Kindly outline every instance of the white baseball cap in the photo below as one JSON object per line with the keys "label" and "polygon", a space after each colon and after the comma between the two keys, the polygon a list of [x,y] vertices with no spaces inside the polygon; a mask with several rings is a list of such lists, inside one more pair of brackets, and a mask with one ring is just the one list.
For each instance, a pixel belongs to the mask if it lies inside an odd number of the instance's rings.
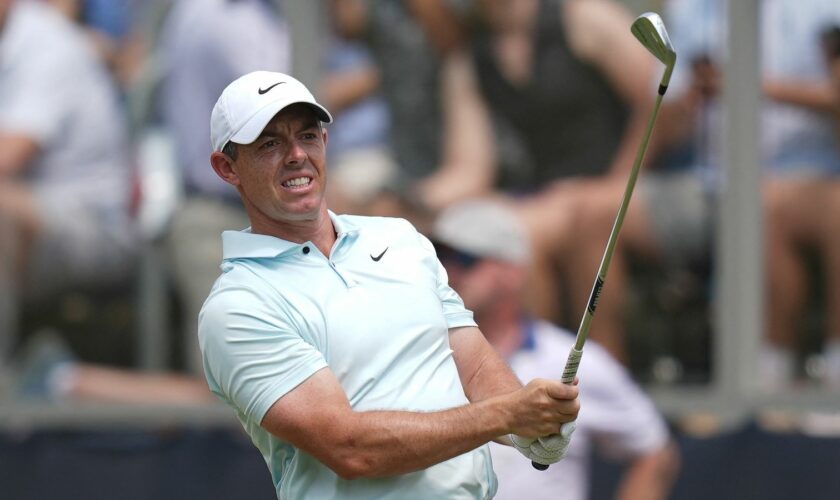
{"label": "white baseball cap", "polygon": [[220,151],[230,141],[240,144],[249,144],[255,141],[272,118],[283,109],[292,104],[303,103],[310,105],[322,122],[328,123],[332,122],[332,116],[324,107],[317,103],[314,97],[300,81],[283,73],[264,71],[256,71],[240,77],[226,87],[215,104],[211,116],[211,143],[214,151]]}
{"label": "white baseball cap", "polygon": [[474,199],[455,204],[443,211],[435,220],[432,231],[432,240],[462,252],[481,258],[490,258],[520,264],[527,264],[531,253],[529,237],[523,223],[515,212],[509,205],[493,199]]}

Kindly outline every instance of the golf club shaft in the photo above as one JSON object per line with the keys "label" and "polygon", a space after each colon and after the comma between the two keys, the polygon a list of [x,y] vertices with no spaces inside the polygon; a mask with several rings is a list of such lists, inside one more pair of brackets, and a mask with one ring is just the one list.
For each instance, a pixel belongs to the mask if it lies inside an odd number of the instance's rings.
{"label": "golf club shaft", "polygon": [[[591,324],[613,255],[620,230],[623,224],[626,213],[647,148],[663,97],[667,89],[666,85],[660,85],[658,94],[644,135],[634,163],[632,167],[623,198],[605,249],[592,290],[577,333],[575,343],[567,359],[561,381],[566,384],[572,384],[578,371],[584,345],[587,339]],[[549,466],[532,462],[532,466],[539,470],[546,470]]]}
{"label": "golf club shaft", "polygon": [[622,201],[614,222],[591,292],[578,329],[574,346],[564,370],[562,381],[568,384],[572,383],[577,372],[580,355],[575,353],[581,352],[588,337],[591,324],[614,252],[618,238],[636,183],[641,166],[658,113],[664,92],[658,94],[650,118],[627,183]]}

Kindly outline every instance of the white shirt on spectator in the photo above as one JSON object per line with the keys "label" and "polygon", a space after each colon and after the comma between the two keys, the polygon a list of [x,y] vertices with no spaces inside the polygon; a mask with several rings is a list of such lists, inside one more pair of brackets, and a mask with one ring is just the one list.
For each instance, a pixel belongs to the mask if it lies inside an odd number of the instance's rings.
{"label": "white shirt on spectator", "polygon": [[0,36],[0,129],[5,133],[27,136],[38,144],[40,151],[33,164],[28,167],[24,174],[42,204],[60,203],[67,198],[106,210],[126,208],[131,191],[126,128],[115,86],[84,33],[51,7],[37,3],[17,2],[11,9]]}

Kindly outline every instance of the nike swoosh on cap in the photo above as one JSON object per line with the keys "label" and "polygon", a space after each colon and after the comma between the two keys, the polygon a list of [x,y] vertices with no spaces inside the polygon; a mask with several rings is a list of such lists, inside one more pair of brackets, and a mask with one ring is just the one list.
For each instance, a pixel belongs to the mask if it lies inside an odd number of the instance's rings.
{"label": "nike swoosh on cap", "polygon": [[286,83],[281,81],[274,84],[264,89],[260,88],[258,90],[258,94],[262,95],[268,92],[272,89],[278,85]]}

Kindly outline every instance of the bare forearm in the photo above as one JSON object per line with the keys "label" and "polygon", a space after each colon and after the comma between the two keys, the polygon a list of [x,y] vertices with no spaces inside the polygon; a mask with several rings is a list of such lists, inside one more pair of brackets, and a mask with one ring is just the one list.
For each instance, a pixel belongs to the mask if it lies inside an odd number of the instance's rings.
{"label": "bare forearm", "polygon": [[819,112],[826,112],[837,113],[840,109],[840,96],[830,82],[769,81],[764,84],[764,90],[768,97],[778,102],[807,108]]}
{"label": "bare forearm", "polygon": [[418,187],[419,196],[426,207],[433,211],[439,211],[459,201],[478,196],[486,195],[491,191],[493,174],[492,167],[461,164],[459,165],[444,165],[434,174],[420,183]]}
{"label": "bare forearm", "polygon": [[295,444],[318,457],[328,466],[345,478],[390,476],[423,469],[467,452],[501,436],[512,434],[534,438],[559,432],[562,424],[576,419],[580,407],[576,399],[578,389],[562,384],[558,381],[534,380],[520,390],[448,410],[424,413],[419,412],[379,411],[353,413],[350,418],[340,420],[347,423],[324,432],[329,435],[327,439],[322,435],[309,440],[298,435]]}
{"label": "bare forearm", "polygon": [[441,166],[435,173],[420,184],[419,195],[427,207],[436,211],[464,198],[485,194],[491,189],[495,175],[495,147],[492,142],[493,132],[489,115],[478,90],[470,56],[464,52],[456,52],[446,58],[442,71],[442,96],[446,112],[444,118],[445,135],[444,156]]}
{"label": "bare forearm", "polygon": [[[261,425],[275,436],[312,455],[345,479],[386,476],[416,471],[467,452],[501,435],[512,433],[527,437],[537,437],[558,432],[563,423],[574,420],[578,414],[577,388],[564,385],[558,381],[537,379],[520,389],[463,406],[445,410],[425,412],[399,411],[354,411],[334,374],[323,368],[276,402],[262,419]],[[468,353],[472,344],[482,345],[470,333],[481,335],[477,328],[453,330],[465,335],[450,335],[456,345],[467,348],[453,351]]]}
{"label": "bare forearm", "polygon": [[509,431],[508,417],[498,399],[437,412],[426,413],[382,411],[357,413],[354,424],[336,446],[346,456],[335,456],[338,467],[352,466],[344,474],[350,477],[378,477],[402,474],[424,469],[472,450]]}
{"label": "bare forearm", "polygon": [[356,421],[360,428],[356,431],[364,440],[354,440],[356,454],[365,449],[369,454],[365,459],[373,472],[372,476],[385,476],[419,470],[469,451],[501,436],[511,432],[509,422],[512,417],[509,413],[510,404],[505,402],[505,396],[522,388],[522,384],[504,361],[491,349],[484,351],[479,345],[477,350],[461,348],[457,353],[473,356],[474,368],[462,382],[467,397],[473,404],[444,411],[427,413],[395,412],[364,412],[356,415]]}

